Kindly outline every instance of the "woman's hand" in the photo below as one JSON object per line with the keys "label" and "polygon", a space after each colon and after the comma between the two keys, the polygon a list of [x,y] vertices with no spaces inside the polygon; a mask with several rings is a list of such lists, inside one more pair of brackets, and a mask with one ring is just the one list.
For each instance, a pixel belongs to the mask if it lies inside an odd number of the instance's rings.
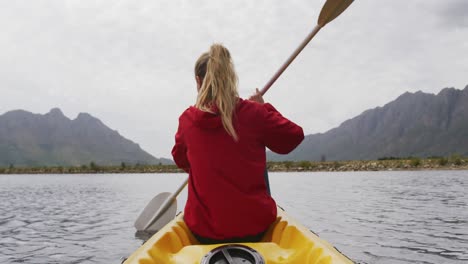
{"label": "woman's hand", "polygon": [[264,100],[258,88],[256,88],[256,91],[254,95],[250,96],[249,100],[262,104],[264,103]]}

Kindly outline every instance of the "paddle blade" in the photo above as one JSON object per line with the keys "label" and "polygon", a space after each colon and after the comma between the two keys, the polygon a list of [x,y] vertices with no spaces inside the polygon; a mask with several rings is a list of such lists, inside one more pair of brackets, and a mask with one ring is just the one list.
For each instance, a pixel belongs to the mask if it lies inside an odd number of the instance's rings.
{"label": "paddle blade", "polygon": [[145,230],[148,232],[155,232],[160,230],[167,224],[175,218],[177,210],[177,202],[178,201],[174,200],[173,201],[169,207],[160,217],[156,218],[156,219],[153,224],[152,224]]}
{"label": "paddle blade", "polygon": [[318,19],[318,25],[321,27],[325,26],[325,25],[333,20],[341,14],[354,0],[327,0],[323,7]]}
{"label": "paddle blade", "polygon": [[[167,199],[171,198],[171,193],[167,192],[163,192],[154,197],[144,209],[141,213],[137,219],[134,224],[135,228],[139,231],[145,231],[145,226],[153,219],[155,215],[163,205]],[[156,230],[152,228],[157,226],[161,225],[160,219],[164,220],[168,223],[171,220],[175,217],[177,208],[177,202],[174,200],[170,207],[163,214],[159,219],[156,219],[155,223],[150,226],[146,231],[149,231],[149,229]],[[161,227],[165,225],[164,223]],[[158,230],[161,228],[157,229]]]}

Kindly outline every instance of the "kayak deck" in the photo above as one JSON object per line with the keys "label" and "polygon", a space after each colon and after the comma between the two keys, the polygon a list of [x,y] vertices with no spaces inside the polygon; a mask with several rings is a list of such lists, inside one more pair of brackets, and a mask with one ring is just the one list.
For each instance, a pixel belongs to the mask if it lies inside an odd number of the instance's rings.
{"label": "kayak deck", "polygon": [[[236,245],[242,245],[250,247],[259,253],[264,259],[266,264],[292,263],[290,264],[324,264],[353,263],[351,260],[342,254],[331,245],[292,219],[282,210],[278,207],[278,216],[276,221],[268,231],[260,242],[256,243],[236,243]],[[149,264],[172,263],[197,264],[200,263],[204,256],[214,249],[226,244],[200,245],[191,233],[183,220],[182,213],[162,229],[154,235],[128,258],[124,263],[127,264]]]}

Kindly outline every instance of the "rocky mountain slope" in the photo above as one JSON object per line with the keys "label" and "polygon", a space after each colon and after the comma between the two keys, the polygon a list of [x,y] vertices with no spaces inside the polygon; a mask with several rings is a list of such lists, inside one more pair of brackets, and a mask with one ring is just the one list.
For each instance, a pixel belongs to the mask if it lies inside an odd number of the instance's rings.
{"label": "rocky mountain slope", "polygon": [[344,122],[338,127],[324,133],[308,135],[298,148],[288,155],[277,155],[270,152],[268,156],[270,160],[362,160],[376,159],[384,157],[404,157],[413,156],[417,157],[442,156],[457,154],[468,156],[468,86],[461,90],[450,88],[445,88],[436,95],[420,92],[403,94],[393,101],[382,107],[378,107],[364,112],[358,116]]}
{"label": "rocky mountain slope", "polygon": [[0,116],[0,166],[30,166],[87,165],[91,162],[102,165],[119,165],[123,162],[130,164],[150,164],[167,163],[169,160],[159,160],[142,150],[139,145],[123,137],[116,131],[109,128],[98,119],[86,113],[80,113],[76,119],[72,120],[63,115],[60,109],[55,108],[45,115],[35,114],[21,110],[10,111]]}

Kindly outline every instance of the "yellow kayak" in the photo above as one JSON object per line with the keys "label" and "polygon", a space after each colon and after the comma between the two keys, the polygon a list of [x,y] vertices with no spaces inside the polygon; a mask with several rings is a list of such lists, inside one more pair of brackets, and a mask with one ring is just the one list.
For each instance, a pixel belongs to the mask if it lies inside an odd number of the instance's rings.
{"label": "yellow kayak", "polygon": [[160,264],[173,263],[184,264],[228,264],[232,263],[247,264],[251,263],[266,264],[278,264],[282,263],[301,264],[331,264],[354,263],[328,243],[288,216],[282,209],[278,208],[278,216],[276,221],[268,231],[259,243],[218,244],[210,245],[200,245],[190,232],[183,220],[182,214],[180,214],[163,228],[155,234],[126,260],[123,264]]}

